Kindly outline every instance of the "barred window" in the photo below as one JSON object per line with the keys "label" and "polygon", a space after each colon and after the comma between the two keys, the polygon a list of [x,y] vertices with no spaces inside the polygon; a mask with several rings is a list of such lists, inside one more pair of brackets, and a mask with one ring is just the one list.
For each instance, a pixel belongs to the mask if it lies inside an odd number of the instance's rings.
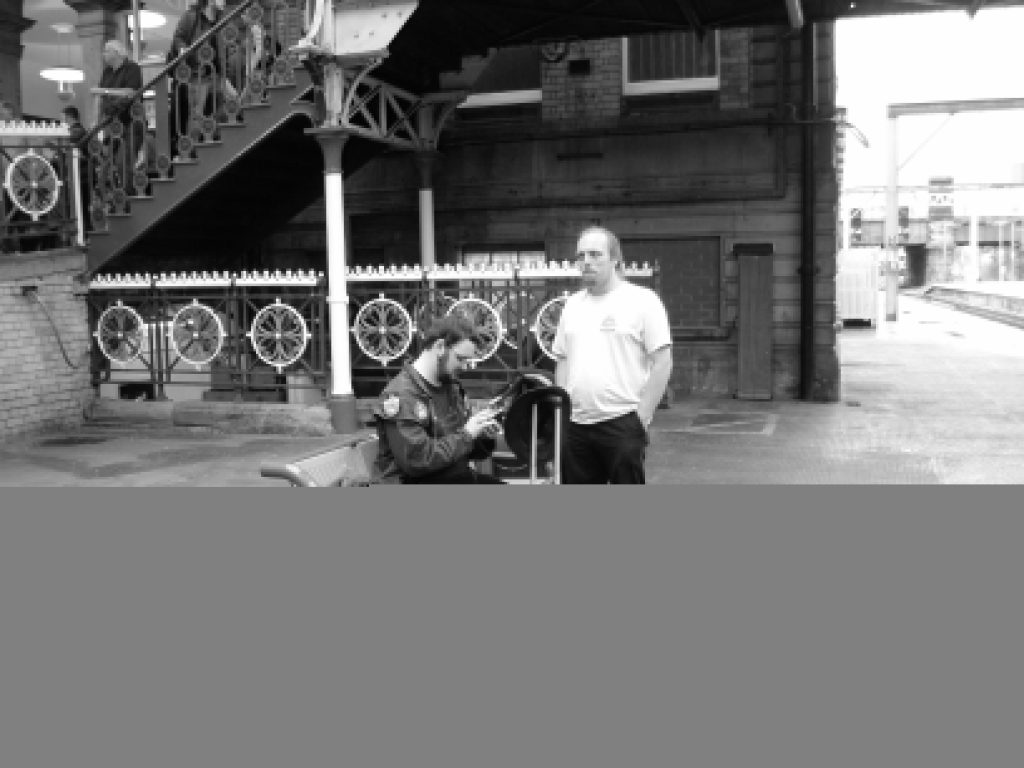
{"label": "barred window", "polygon": [[693,31],[680,31],[633,36],[623,39],[623,59],[625,63],[623,70],[624,90],[627,95],[708,90],[719,89],[719,41],[717,32],[706,33],[702,40]]}

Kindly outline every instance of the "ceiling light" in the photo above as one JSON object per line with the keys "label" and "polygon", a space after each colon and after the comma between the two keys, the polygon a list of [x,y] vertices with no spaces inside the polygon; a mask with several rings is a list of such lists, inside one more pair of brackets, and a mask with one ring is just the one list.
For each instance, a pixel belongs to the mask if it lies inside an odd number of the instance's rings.
{"label": "ceiling light", "polygon": [[[160,13],[147,10],[140,10],[141,24],[142,30],[160,28],[166,24],[166,17]],[[134,13],[130,12],[127,18],[129,29],[134,29],[135,20]]]}
{"label": "ceiling light", "polygon": [[44,69],[40,72],[40,76],[45,79],[60,83],[65,82],[73,83],[84,81],[84,74],[81,70],[71,67],[61,66]]}

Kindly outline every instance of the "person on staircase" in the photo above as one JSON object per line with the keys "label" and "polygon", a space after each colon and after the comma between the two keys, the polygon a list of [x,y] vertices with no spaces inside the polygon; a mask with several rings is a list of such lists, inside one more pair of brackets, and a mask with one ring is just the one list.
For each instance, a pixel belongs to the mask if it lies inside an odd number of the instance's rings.
{"label": "person on staircase", "polygon": [[[209,38],[206,44],[212,48],[213,56],[207,63],[201,60],[198,50],[191,52],[183,59],[189,70],[188,80],[177,80],[175,69],[169,75],[174,78],[170,112],[171,157],[178,156],[178,137],[190,134],[199,139],[202,135],[192,124],[194,118],[222,116],[225,99],[237,98],[237,90],[226,75],[224,46],[219,34]],[[225,15],[224,0],[194,0],[193,5],[187,9],[178,22],[167,57],[168,64],[176,59],[220,22]]]}
{"label": "person on staircase", "polygon": [[[102,54],[104,65],[99,84],[100,89],[113,89],[124,91],[124,95],[105,94],[101,96],[98,113],[100,123],[109,126],[103,130],[107,135],[106,141],[110,142],[115,164],[115,185],[123,189],[128,196],[134,195],[135,191],[132,177],[135,157],[142,146],[144,129],[143,120],[134,118],[131,108],[135,99],[127,93],[141,90],[143,83],[141,67],[129,57],[124,43],[116,39],[109,39],[104,45]],[[115,136],[117,122],[121,127],[120,136]]]}

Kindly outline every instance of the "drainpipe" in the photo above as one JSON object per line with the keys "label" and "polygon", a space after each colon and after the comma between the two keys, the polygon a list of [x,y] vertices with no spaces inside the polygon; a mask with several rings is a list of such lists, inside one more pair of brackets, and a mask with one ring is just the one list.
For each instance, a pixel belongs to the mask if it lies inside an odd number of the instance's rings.
{"label": "drainpipe", "polygon": [[816,23],[806,23],[801,30],[801,53],[802,127],[802,160],[801,165],[802,187],[801,216],[801,332],[800,337],[801,360],[800,393],[802,399],[812,399],[815,376],[814,323],[815,293],[815,220],[816,194],[814,145],[815,127],[814,120],[817,110]]}

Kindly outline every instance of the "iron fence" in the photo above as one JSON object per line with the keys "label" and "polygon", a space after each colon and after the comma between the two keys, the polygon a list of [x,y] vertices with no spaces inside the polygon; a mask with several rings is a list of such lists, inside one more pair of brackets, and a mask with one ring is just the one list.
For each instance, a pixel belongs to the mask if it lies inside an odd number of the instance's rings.
{"label": "iron fence", "polygon": [[29,251],[68,246],[79,241],[78,190],[82,160],[69,140],[67,127],[57,123],[29,123],[8,121],[0,124],[0,183],[3,187],[0,197],[0,246],[6,251]]}
{"label": "iron fence", "polygon": [[[331,333],[328,315],[328,284],[322,272],[103,276],[93,279],[88,297],[93,342],[93,385],[115,385],[119,392],[164,399],[171,388],[202,389],[186,397],[209,399],[305,402],[325,395],[331,387]],[[426,272],[418,268],[358,268],[347,272],[352,387],[358,397],[372,396],[421,350],[421,332],[433,317],[458,313],[472,322],[480,336],[472,367],[463,377],[470,389],[492,391],[505,384],[516,370],[553,368],[551,346],[564,298],[578,286],[578,272],[568,264],[547,264],[517,269],[490,270],[444,267]],[[657,268],[631,265],[626,277],[657,290]]]}

